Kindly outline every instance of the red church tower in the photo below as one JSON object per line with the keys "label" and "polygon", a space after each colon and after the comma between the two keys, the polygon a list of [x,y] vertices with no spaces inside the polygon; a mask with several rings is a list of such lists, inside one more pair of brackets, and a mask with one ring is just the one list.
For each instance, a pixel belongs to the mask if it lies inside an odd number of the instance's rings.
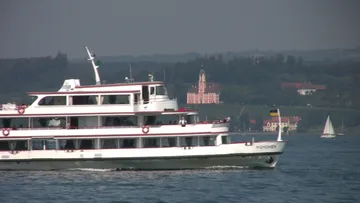
{"label": "red church tower", "polygon": [[206,80],[206,75],[204,70],[200,70],[199,77],[198,86],[194,85],[191,87],[187,94],[187,104],[219,104],[220,102],[220,89],[218,84],[212,83],[207,83]]}

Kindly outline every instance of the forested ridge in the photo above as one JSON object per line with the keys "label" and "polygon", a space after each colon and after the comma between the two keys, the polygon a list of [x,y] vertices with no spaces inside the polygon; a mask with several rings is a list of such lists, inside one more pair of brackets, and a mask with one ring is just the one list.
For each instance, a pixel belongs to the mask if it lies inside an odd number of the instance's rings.
{"label": "forested ridge", "polygon": [[[360,84],[360,61],[352,59],[329,62],[308,63],[301,57],[290,55],[275,54],[267,56],[248,57],[238,56],[225,60],[222,54],[200,57],[184,62],[164,62],[136,61],[131,62],[133,76],[136,81],[147,80],[149,73],[153,73],[156,80],[165,80],[170,94],[182,103],[186,102],[186,93],[189,87],[197,82],[200,69],[205,69],[207,77],[207,81],[221,84],[221,99],[225,105],[239,104],[243,105],[276,106],[305,106],[310,103],[314,108],[319,107],[338,109],[349,109],[360,110],[360,95],[358,91]],[[45,57],[14,59],[0,59],[0,99],[2,103],[11,101],[18,102],[26,102],[26,91],[37,91],[58,90],[65,78],[79,78],[82,84],[94,84],[93,70],[88,60],[69,62],[65,53],[60,53],[53,57],[49,56]],[[100,66],[99,70],[101,78],[105,83],[123,82],[125,77],[129,75],[129,62],[109,62],[99,62]],[[299,96],[294,89],[281,89],[281,82],[306,82],[321,85],[326,85],[326,89],[307,96]],[[354,113],[351,120],[360,121],[358,114]],[[250,115],[255,117],[260,115]]]}

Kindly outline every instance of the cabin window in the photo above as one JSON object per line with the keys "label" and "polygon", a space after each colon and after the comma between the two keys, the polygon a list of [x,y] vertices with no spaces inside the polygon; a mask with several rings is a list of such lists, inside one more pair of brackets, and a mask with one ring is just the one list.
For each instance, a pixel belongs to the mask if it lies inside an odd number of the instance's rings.
{"label": "cabin window", "polygon": [[150,94],[153,95],[155,94],[155,87],[150,87]]}
{"label": "cabin window", "polygon": [[78,149],[95,149],[95,140],[93,139],[80,139],[82,140],[77,140],[76,146],[74,146]]}
{"label": "cabin window", "polygon": [[160,138],[143,138],[142,143],[143,141],[143,147],[145,148],[160,147]]}
{"label": "cabin window", "polygon": [[66,120],[65,117],[48,117],[45,117],[41,118],[33,118],[31,121],[31,126],[34,128],[44,127],[57,128],[65,128],[66,124]]}
{"label": "cabin window", "polygon": [[119,143],[118,141],[120,140],[116,139],[101,139],[100,145],[101,144],[100,148],[103,149],[114,149],[119,148]]}
{"label": "cabin window", "polygon": [[160,116],[156,116],[155,120],[155,124],[160,125],[177,125],[179,122],[179,116],[177,115],[160,115],[162,116],[158,115]]}
{"label": "cabin window", "polygon": [[28,140],[18,140],[16,141],[12,141],[14,144],[14,150],[17,151],[25,151],[29,150],[28,144]]}
{"label": "cabin window", "polygon": [[67,150],[74,150],[76,149],[75,144],[76,146],[76,140],[71,140],[71,139],[69,140],[59,140],[59,143],[60,149]]}
{"label": "cabin window", "polygon": [[130,104],[130,95],[103,95],[102,97],[103,99],[102,104]]}
{"label": "cabin window", "polygon": [[156,86],[156,95],[167,95],[167,91],[165,87],[163,86]]}
{"label": "cabin window", "polygon": [[137,117],[135,116],[106,116],[102,117],[102,126],[137,126]]}
{"label": "cabin window", "polygon": [[140,102],[140,94],[134,94],[134,104],[139,104]]}
{"label": "cabin window", "polygon": [[70,105],[97,105],[98,103],[98,96],[94,95],[83,95],[79,96],[71,96],[70,99]]}
{"label": "cabin window", "polygon": [[10,148],[9,141],[0,141],[0,151],[10,151]]}
{"label": "cabin window", "polygon": [[142,98],[144,103],[145,104],[149,103],[149,90],[148,86],[142,86],[142,92],[141,90],[142,94]]}
{"label": "cabin window", "polygon": [[28,140],[20,140],[14,141],[16,140],[10,140],[8,141],[0,141],[0,151],[27,151],[28,149]]}
{"label": "cabin window", "polygon": [[164,147],[177,147],[177,137],[163,137],[165,138],[161,138],[161,146]]}
{"label": "cabin window", "polygon": [[18,140],[16,141],[13,140],[9,141],[0,141],[0,151],[24,151],[28,150],[28,140]]}
{"label": "cabin window", "polygon": [[179,124],[179,115],[158,115],[156,116],[144,116],[144,124],[147,125],[175,125]]}
{"label": "cabin window", "polygon": [[70,139],[68,140],[59,140],[60,149],[70,150],[85,149],[94,149],[95,147],[95,140],[93,139],[82,139],[80,140]]}
{"label": "cabin window", "polygon": [[161,122],[157,120],[157,116],[144,116],[144,124],[147,125],[159,125],[163,124]]}
{"label": "cabin window", "polygon": [[67,128],[74,129],[80,128],[79,127],[80,122],[81,124],[79,117],[69,117],[68,119],[68,123],[66,124]]}
{"label": "cabin window", "polygon": [[222,141],[222,144],[230,144],[229,136],[223,136],[221,137]]}
{"label": "cabin window", "polygon": [[52,139],[32,139],[30,143],[31,143],[32,150],[55,150],[56,148],[56,140]]}
{"label": "cabin window", "polygon": [[14,130],[20,128],[28,128],[29,121],[28,118],[2,118],[0,122],[0,131],[2,127],[3,128],[12,128]]}
{"label": "cabin window", "polygon": [[0,127],[3,128],[10,128],[11,127],[11,123],[12,119],[8,118],[2,118],[1,120],[3,121],[0,123]]}
{"label": "cabin window", "polygon": [[202,146],[215,146],[215,142],[216,138],[215,136],[200,136],[199,139],[199,145]]}
{"label": "cabin window", "polygon": [[185,118],[187,122],[187,124],[196,124],[197,122],[196,123],[197,117],[196,119],[197,115],[186,115]]}
{"label": "cabin window", "polygon": [[32,104],[37,100],[38,96],[29,96],[26,101],[27,101],[27,104],[31,105]]}
{"label": "cabin window", "polygon": [[198,141],[197,137],[193,137],[189,136],[190,137],[182,137],[180,138],[181,146],[185,147],[194,146],[198,146]]}
{"label": "cabin window", "polygon": [[125,139],[120,139],[121,148],[136,148],[137,146],[137,139],[131,138],[127,138]]}
{"label": "cabin window", "polygon": [[[81,128],[92,128],[99,125],[98,122],[98,117],[96,116],[87,116],[85,117],[72,117],[72,122],[73,122],[71,126]],[[77,119],[77,123],[76,123],[73,121]]]}
{"label": "cabin window", "polygon": [[66,96],[48,96],[43,98],[38,102],[39,107],[40,106],[53,105],[66,105]]}

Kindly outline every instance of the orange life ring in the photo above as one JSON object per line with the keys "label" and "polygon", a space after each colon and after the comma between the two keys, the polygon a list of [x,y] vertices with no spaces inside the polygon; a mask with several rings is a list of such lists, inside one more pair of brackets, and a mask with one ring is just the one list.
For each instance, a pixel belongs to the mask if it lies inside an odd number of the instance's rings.
{"label": "orange life ring", "polygon": [[4,128],[3,127],[2,132],[5,137],[9,135],[10,133],[10,129],[8,128]]}
{"label": "orange life ring", "polygon": [[147,126],[143,126],[142,128],[142,132],[145,134],[147,134],[149,131],[149,127]]}
{"label": "orange life ring", "polygon": [[26,106],[24,105],[20,105],[22,106],[18,106],[18,110],[17,110],[19,114],[24,114]]}

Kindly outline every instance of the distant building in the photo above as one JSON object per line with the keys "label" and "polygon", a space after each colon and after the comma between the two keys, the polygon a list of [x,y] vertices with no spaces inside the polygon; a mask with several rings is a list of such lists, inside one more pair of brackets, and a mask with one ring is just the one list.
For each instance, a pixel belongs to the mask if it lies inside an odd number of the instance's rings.
{"label": "distant building", "polygon": [[187,104],[219,104],[220,102],[220,88],[219,84],[211,83],[207,83],[206,80],[205,70],[200,70],[199,77],[198,85],[193,85],[189,90],[187,94]]}
{"label": "distant building", "polygon": [[284,82],[286,83],[282,83],[281,86],[282,89],[296,89],[297,93],[301,95],[310,95],[314,92],[318,91],[319,90],[325,90],[326,88],[326,86],[324,85],[315,85],[310,83],[306,83],[290,82]]}
{"label": "distant building", "polygon": [[[291,117],[281,117],[281,126],[282,132],[284,127],[288,127],[288,131],[295,131],[299,122],[301,119],[302,118],[298,116],[295,116]],[[264,120],[264,122],[263,131],[268,132],[276,132],[276,129],[278,125],[278,118],[276,117],[271,118],[273,119]]]}

